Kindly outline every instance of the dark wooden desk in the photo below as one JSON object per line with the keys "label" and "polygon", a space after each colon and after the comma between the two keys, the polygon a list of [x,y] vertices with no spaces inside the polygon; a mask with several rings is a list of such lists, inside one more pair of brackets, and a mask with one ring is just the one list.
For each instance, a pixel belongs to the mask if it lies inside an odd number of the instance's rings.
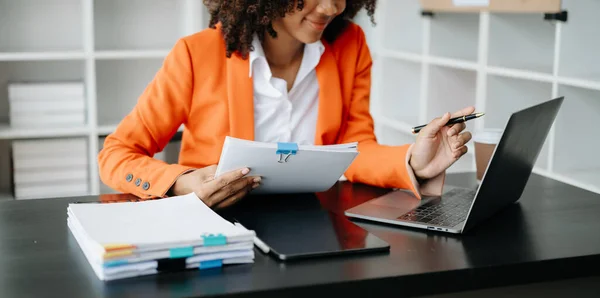
{"label": "dark wooden desk", "polygon": [[[468,235],[454,236],[428,231],[357,222],[361,226],[390,243],[391,251],[385,254],[340,257],[329,259],[316,259],[293,263],[281,263],[258,252],[255,264],[239,265],[202,272],[194,270],[179,273],[151,276],[103,283],[96,278],[68,229],[66,223],[66,208],[69,201],[98,201],[98,197],[4,202],[0,203],[0,297],[194,297],[220,295],[270,297],[310,296],[317,293],[334,294],[338,297],[366,296],[372,297],[378,294],[395,297],[432,294],[592,275],[600,273],[600,196],[553,180],[533,175],[521,200],[474,230]],[[341,183],[319,197],[323,207],[339,212],[385,192],[365,186]],[[446,183],[465,186],[473,183],[473,175],[449,175]]]}

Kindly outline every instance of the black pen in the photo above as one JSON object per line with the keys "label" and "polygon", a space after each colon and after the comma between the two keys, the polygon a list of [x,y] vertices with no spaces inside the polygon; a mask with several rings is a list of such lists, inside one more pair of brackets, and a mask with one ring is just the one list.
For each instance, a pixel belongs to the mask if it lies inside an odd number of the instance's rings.
{"label": "black pen", "polygon": [[[478,118],[483,116],[485,114],[483,113],[474,113],[476,114],[471,114],[452,118],[447,122],[446,126],[454,124],[459,123],[465,122],[469,120]],[[414,134],[418,133],[421,129],[425,127],[427,125],[421,125],[412,128],[412,133]]]}

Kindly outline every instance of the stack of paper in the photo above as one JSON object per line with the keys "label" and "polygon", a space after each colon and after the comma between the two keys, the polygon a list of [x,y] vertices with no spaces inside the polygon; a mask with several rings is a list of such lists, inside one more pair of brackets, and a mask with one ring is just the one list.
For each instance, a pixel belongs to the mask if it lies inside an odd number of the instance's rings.
{"label": "stack of paper", "polygon": [[256,233],[227,221],[203,203],[194,193],[188,195],[148,201],[115,203],[95,203],[69,204],[68,209],[68,226],[97,276],[102,280],[111,280],[144,275],[156,274],[163,271],[174,271],[194,268],[201,269],[217,267],[228,264],[254,263],[253,241]]}
{"label": "stack of paper", "polygon": [[308,193],[324,191],[330,188],[343,177],[344,173],[358,155],[358,146],[356,142],[344,144],[328,145],[302,145],[282,142],[272,143],[252,141],[235,138],[227,136],[225,140],[215,176],[218,177],[227,172],[245,167],[251,169],[248,175],[262,177],[261,186],[252,192],[253,194],[270,193],[298,193],[304,192]]}
{"label": "stack of paper", "polygon": [[14,193],[16,199],[29,199],[89,195],[89,170],[87,140],[83,138],[67,138],[65,139],[42,139],[20,140],[12,142],[13,175]]}
{"label": "stack of paper", "polygon": [[10,116],[10,127],[21,128],[69,127],[76,126],[81,126],[85,124],[85,90],[83,82],[61,82],[49,83],[8,83],[8,89]]}

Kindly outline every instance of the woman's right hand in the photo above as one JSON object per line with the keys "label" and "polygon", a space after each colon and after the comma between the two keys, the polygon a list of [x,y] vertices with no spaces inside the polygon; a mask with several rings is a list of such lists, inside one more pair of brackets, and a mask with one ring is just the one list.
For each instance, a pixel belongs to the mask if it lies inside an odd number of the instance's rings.
{"label": "woman's right hand", "polygon": [[171,189],[172,195],[184,195],[193,192],[209,207],[215,209],[220,209],[230,206],[246,195],[251,190],[257,188],[260,184],[261,177],[245,177],[249,172],[249,168],[244,168],[226,173],[214,179],[214,175],[218,166],[213,165],[186,173],[180,176],[176,181]]}

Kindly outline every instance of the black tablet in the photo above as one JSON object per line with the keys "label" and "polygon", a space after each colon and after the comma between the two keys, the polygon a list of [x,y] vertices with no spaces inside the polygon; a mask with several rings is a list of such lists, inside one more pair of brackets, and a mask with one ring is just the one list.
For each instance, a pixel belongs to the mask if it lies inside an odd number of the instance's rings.
{"label": "black tablet", "polygon": [[298,210],[272,209],[268,208],[264,210],[251,212],[242,212],[233,219],[248,229],[254,230],[260,240],[268,247],[269,253],[281,260],[291,260],[303,258],[347,254],[389,251],[389,244],[350,221],[343,215],[336,214],[323,209],[302,209]]}

